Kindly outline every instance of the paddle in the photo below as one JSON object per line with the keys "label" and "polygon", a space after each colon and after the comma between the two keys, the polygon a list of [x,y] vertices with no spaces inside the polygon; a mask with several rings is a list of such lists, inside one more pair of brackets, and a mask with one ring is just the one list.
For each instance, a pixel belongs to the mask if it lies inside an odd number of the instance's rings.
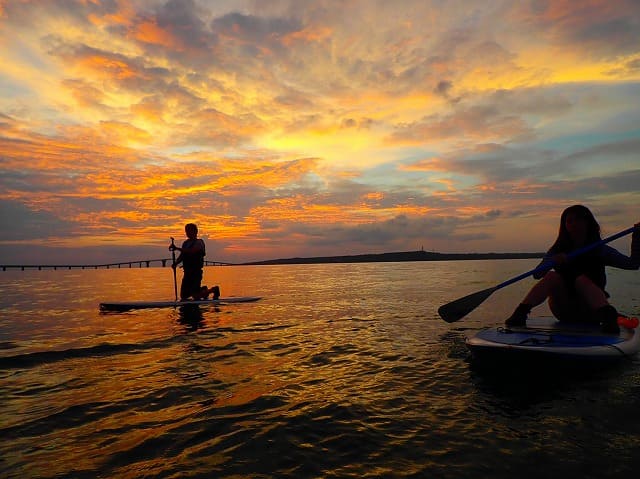
{"label": "paddle", "polygon": [[[539,266],[532,270],[517,276],[495,286],[466,296],[444,305],[439,308],[438,312],[442,319],[450,323],[460,320],[476,308],[494,292],[536,273],[549,270],[556,264],[551,260],[543,263]],[[633,232],[636,228],[635,226],[625,230],[589,245],[583,247],[568,254],[566,258],[571,259],[589,251]]]}
{"label": "paddle", "polygon": [[175,257],[175,249],[174,238],[170,236],[171,242],[171,246],[170,248],[172,252],[172,262],[173,260],[172,267],[173,272],[174,288],[175,299],[176,303],[178,301],[177,284],[176,272],[175,263],[176,258]]}

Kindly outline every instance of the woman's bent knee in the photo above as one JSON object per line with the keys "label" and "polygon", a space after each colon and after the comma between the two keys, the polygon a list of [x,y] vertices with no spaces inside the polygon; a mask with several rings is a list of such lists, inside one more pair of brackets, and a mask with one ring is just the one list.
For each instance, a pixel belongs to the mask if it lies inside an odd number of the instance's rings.
{"label": "woman's bent knee", "polygon": [[552,290],[556,290],[561,287],[564,287],[564,281],[561,275],[555,271],[548,271],[541,281],[546,283]]}

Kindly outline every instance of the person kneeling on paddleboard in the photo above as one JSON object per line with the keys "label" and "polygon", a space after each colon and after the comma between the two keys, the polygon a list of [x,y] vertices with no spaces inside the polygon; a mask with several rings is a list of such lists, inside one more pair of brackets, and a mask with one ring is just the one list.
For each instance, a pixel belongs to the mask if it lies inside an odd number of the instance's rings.
{"label": "person kneeling on paddleboard", "polygon": [[606,282],[605,265],[634,271],[640,268],[640,223],[636,224],[632,235],[631,256],[626,256],[610,246],[603,245],[567,261],[567,254],[584,246],[600,240],[600,227],[593,214],[586,206],[574,205],[564,210],[561,216],[558,237],[545,256],[541,263],[553,261],[553,270],[542,271],[533,277],[541,280],[532,288],[505,323],[508,326],[524,326],[531,309],[548,299],[550,310],[558,320],[569,322],[582,322],[600,325],[604,333],[619,333],[618,319],[621,316],[608,300],[609,295],[605,290]]}
{"label": "person kneeling on paddleboard", "polygon": [[187,240],[183,242],[182,247],[177,247],[172,243],[169,247],[170,251],[179,250],[180,254],[171,267],[175,270],[178,264],[183,263],[183,268],[184,272],[180,290],[180,300],[185,301],[192,297],[195,300],[206,299],[209,294],[214,293],[213,300],[218,299],[220,292],[219,288],[216,286],[210,289],[201,286],[203,275],[204,258],[206,254],[206,250],[204,241],[198,238],[198,229],[195,224],[190,223],[185,226],[185,232],[188,238]]}

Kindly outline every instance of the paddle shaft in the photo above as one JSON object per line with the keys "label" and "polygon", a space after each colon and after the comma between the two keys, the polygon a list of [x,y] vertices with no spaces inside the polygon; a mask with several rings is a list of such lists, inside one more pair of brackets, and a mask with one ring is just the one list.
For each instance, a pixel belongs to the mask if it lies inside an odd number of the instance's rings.
{"label": "paddle shaft", "polygon": [[[610,242],[632,233],[635,229],[635,227],[632,227],[591,244],[578,249],[566,255],[569,260]],[[494,291],[502,288],[519,281],[531,275],[551,269],[556,264],[552,259],[543,263],[534,269],[503,282],[493,288]]]}
{"label": "paddle shaft", "polygon": [[176,274],[175,259],[176,261],[175,252],[175,248],[174,239],[175,238],[171,237],[171,243],[172,249],[171,247],[172,253],[172,262],[173,260],[172,267],[173,273],[174,289],[175,301],[177,302],[178,298],[177,287],[177,279]]}

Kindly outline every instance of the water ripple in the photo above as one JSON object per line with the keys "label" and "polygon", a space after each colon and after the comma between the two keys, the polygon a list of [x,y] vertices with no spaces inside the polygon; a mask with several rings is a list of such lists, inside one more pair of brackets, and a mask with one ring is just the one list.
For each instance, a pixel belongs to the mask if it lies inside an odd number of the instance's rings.
{"label": "water ripple", "polygon": [[[37,477],[47,478],[304,477],[344,478],[379,477],[539,477],[540,470],[530,464],[544,464],[544,474],[553,477],[618,477],[636,474],[640,428],[633,418],[640,404],[640,358],[613,369],[572,377],[542,368],[508,374],[506,370],[481,371],[471,363],[463,339],[483,325],[498,323],[522,291],[507,295],[495,294],[491,306],[452,326],[437,319],[437,305],[468,292],[470,286],[492,285],[497,277],[529,269],[523,262],[432,264],[317,265],[301,267],[216,268],[208,271],[233,295],[261,294],[266,299],[256,303],[203,309],[196,313],[169,309],[102,315],[96,310],[99,300],[170,298],[174,292],[164,270],[60,272],[23,272],[6,280],[16,300],[3,310],[11,316],[0,323],[0,476],[10,478]],[[629,301],[637,301],[638,282],[613,278],[611,289],[625,287]],[[126,291],[128,298],[104,298],[99,291]],[[68,290],[82,292],[72,303],[65,300]],[[474,278],[455,282],[473,271]]]}

